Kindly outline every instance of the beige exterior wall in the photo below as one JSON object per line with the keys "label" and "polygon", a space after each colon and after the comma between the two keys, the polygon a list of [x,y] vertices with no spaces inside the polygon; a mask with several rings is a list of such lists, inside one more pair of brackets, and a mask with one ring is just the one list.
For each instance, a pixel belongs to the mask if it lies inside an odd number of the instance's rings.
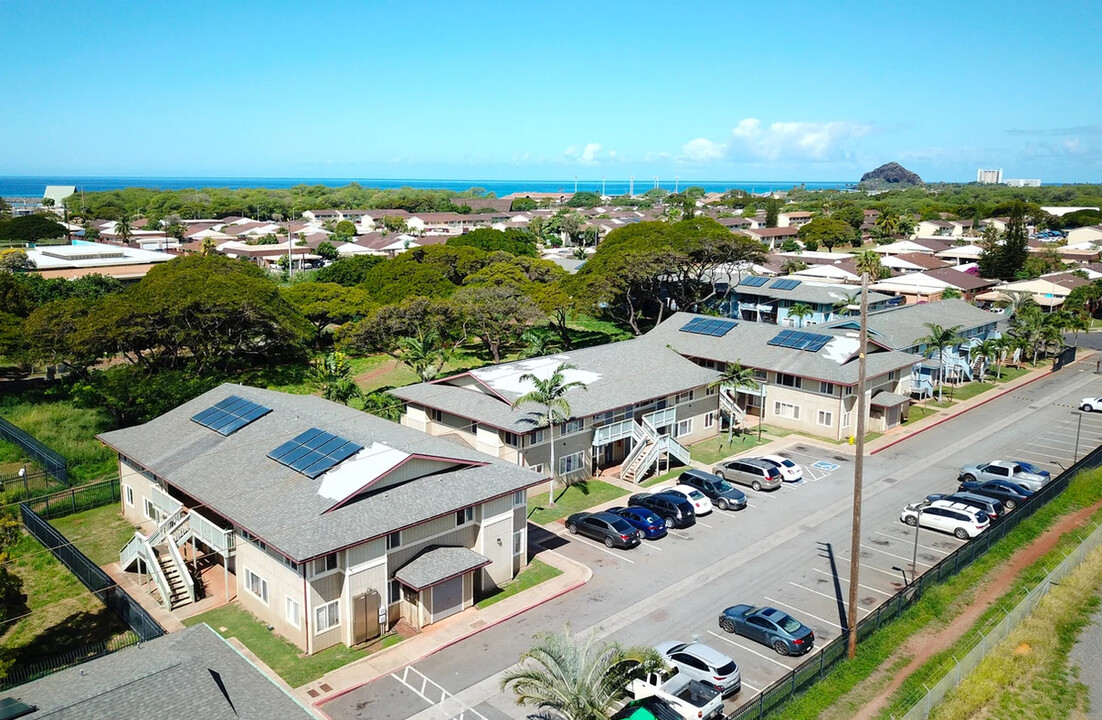
{"label": "beige exterior wall", "polygon": [[[307,652],[311,652],[306,634],[309,617],[303,578],[280,560],[238,535],[236,546],[236,564],[237,598],[240,605],[262,621],[273,626],[277,632]],[[246,569],[265,580],[268,586],[268,600],[267,605],[249,590]],[[297,629],[286,617],[286,600],[287,596],[298,603],[300,615]]]}
{"label": "beige exterior wall", "polygon": [[[119,463],[120,481],[120,507],[125,518],[134,525],[142,525],[145,530],[151,529],[155,522],[152,518],[145,516],[145,502],[151,499],[151,487],[156,484],[151,478],[129,463],[120,459]],[[132,491],[133,499],[133,506],[127,502],[127,487]]]}
{"label": "beige exterior wall", "polygon": [[[812,391],[779,385],[772,382],[767,386],[766,393],[765,423],[835,439],[844,438],[845,432],[841,426],[842,417],[841,386],[835,385],[834,395],[818,393],[819,382],[802,379],[802,386],[812,386]],[[777,403],[798,407],[798,417],[785,417],[778,413]],[[819,425],[819,411],[830,413],[830,425]],[[775,380],[775,376],[771,376],[770,380]]]}
{"label": "beige exterior wall", "polygon": [[428,432],[427,428],[429,423],[429,418],[424,408],[408,402],[400,419],[402,425],[416,429],[423,432]]}
{"label": "beige exterior wall", "polygon": [[477,537],[475,550],[491,560],[491,564],[482,569],[480,580],[481,589],[486,590],[512,579],[513,575],[512,553],[514,528],[512,494],[489,502],[483,505],[483,520]]}

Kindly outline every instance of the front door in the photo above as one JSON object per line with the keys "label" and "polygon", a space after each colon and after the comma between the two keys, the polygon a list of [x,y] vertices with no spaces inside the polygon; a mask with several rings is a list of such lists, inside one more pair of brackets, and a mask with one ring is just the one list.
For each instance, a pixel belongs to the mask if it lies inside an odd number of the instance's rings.
{"label": "front door", "polygon": [[461,576],[432,587],[432,621],[436,622],[457,613],[462,609],[463,601],[463,578]]}

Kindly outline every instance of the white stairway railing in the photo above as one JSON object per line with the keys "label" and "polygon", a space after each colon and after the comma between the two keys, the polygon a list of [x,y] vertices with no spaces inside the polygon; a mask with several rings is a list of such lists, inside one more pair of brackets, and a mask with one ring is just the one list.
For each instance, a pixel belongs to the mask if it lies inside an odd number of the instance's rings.
{"label": "white stairway railing", "polygon": [[140,532],[135,531],[134,535],[128,542],[120,552],[120,566],[124,571],[136,560],[144,558],[142,543],[146,540]]}
{"label": "white stairway railing", "polygon": [[152,546],[146,538],[142,538],[143,553],[149,560],[149,571],[159,591],[162,605],[171,612],[171,591],[168,582],[158,561]]}
{"label": "white stairway railing", "polygon": [[196,597],[194,582],[176,543],[170,540],[166,544],[171,558],[183,580],[189,602],[195,602]]}

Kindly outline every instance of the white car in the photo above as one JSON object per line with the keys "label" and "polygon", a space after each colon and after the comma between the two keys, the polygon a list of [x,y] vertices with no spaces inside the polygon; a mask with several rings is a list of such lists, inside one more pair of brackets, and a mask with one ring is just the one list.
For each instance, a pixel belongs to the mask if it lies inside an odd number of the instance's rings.
{"label": "white car", "polygon": [[946,500],[936,500],[932,502],[911,503],[905,506],[901,513],[900,519],[908,525],[915,526],[919,524],[924,527],[954,534],[958,539],[965,540],[975,537],[990,526],[990,520],[986,513],[970,505]]}
{"label": "white car", "polygon": [[665,492],[673,492],[686,498],[693,505],[696,516],[706,515],[711,513],[713,509],[710,499],[699,490],[690,486],[678,484],[664,491]]}
{"label": "white car", "polygon": [[1080,409],[1086,412],[1102,411],[1102,397],[1088,397],[1081,400]]}
{"label": "white car", "polygon": [[778,468],[784,482],[797,482],[803,479],[802,468],[791,460],[782,456],[773,454],[760,456],[760,459]]}
{"label": "white car", "polygon": [[655,646],[656,651],[671,665],[677,667],[679,671],[711,688],[726,697],[741,691],[741,679],[740,672],[736,664],[731,658],[707,645],[694,642],[690,643],[667,641]]}

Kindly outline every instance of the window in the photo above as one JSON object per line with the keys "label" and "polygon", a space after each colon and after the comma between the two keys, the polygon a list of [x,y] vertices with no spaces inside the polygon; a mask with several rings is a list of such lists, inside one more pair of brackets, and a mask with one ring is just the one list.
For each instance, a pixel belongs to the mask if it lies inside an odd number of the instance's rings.
{"label": "window", "polygon": [[401,547],[401,531],[396,531],[391,533],[387,537],[387,549],[392,550]]}
{"label": "window", "polygon": [[819,392],[823,394],[830,395],[835,395],[835,384],[828,382],[820,381]]}
{"label": "window", "polygon": [[438,422],[442,422],[443,418],[443,413],[439,409],[433,408],[429,408],[429,417],[431,421]]}
{"label": "window", "polygon": [[543,443],[545,438],[544,429],[538,429],[531,433],[530,439],[528,443],[529,446]]}
{"label": "window", "polygon": [[843,413],[842,420],[842,428],[847,428],[851,427],[852,421],[852,411],[847,411]]}
{"label": "window", "polygon": [[758,369],[753,369],[753,375],[755,380],[765,382],[763,381],[767,381],[767,371]]}
{"label": "window", "polygon": [[818,425],[823,426],[830,427],[833,423],[833,417],[831,412],[827,411],[820,410],[818,412],[817,421]]}
{"label": "window", "polygon": [[339,600],[336,600],[319,607],[315,609],[315,634],[320,634],[334,628],[339,627],[340,623]]}
{"label": "window", "polygon": [[524,553],[525,549],[524,537],[525,535],[525,530],[521,530],[513,532],[513,555],[518,556]]}
{"label": "window", "polygon": [[290,596],[285,596],[285,618],[287,622],[296,628],[300,628],[300,606],[298,602]]}
{"label": "window", "polygon": [[712,428],[715,424],[715,412],[707,412],[704,417],[704,429]]}
{"label": "window", "polygon": [[559,426],[560,428],[559,435],[566,435],[582,431],[584,428],[584,419],[573,419],[575,420],[570,420]]}
{"label": "window", "polygon": [[693,398],[693,391],[689,389],[689,391],[678,393],[675,398],[675,404],[679,404],[685,402],[691,401]]}
{"label": "window", "polygon": [[316,558],[313,562],[313,575],[318,576],[337,570],[337,557],[336,553],[332,553],[323,557]]}
{"label": "window", "polygon": [[391,579],[388,584],[388,604],[394,604],[400,602],[402,595],[402,590],[401,585],[397,579]]}
{"label": "window", "polygon": [[132,487],[125,485],[123,486],[126,505],[133,507],[134,505],[134,496]]}
{"label": "window", "polygon": [[268,582],[246,567],[245,572],[245,586],[247,591],[259,599],[266,605],[268,605]]}
{"label": "window", "polygon": [[[513,493],[513,505],[515,506],[524,505],[526,502],[526,494],[524,490],[518,490]],[[539,466],[541,472],[542,470],[542,466]]]}
{"label": "window", "polygon": [[515,433],[507,432],[502,432],[502,440],[504,444],[513,447],[520,447],[520,441],[519,437]]}
{"label": "window", "polygon": [[563,474],[581,469],[583,465],[583,452],[577,452],[559,458],[559,475]]}
{"label": "window", "polygon": [[801,379],[797,376],[780,373],[776,373],[776,381],[780,386],[799,388],[801,387]]}
{"label": "window", "polygon": [[897,370],[893,370],[888,373],[888,379],[893,381],[897,379],[898,375],[898,371]]}
{"label": "window", "polygon": [[158,515],[156,507],[149,498],[145,498],[143,501],[143,513],[145,518],[154,520],[158,519]]}
{"label": "window", "polygon": [[706,389],[706,396],[715,396],[718,392],[718,386],[708,386]]}
{"label": "window", "polygon": [[457,511],[456,516],[456,525],[461,526],[473,520],[474,514],[474,507],[469,507]]}
{"label": "window", "polygon": [[799,419],[799,406],[787,403],[777,401],[775,404],[774,414],[780,417],[795,419]]}
{"label": "window", "polygon": [[684,420],[678,422],[675,429],[675,437],[680,437],[691,434],[693,429],[693,421],[691,418]]}

